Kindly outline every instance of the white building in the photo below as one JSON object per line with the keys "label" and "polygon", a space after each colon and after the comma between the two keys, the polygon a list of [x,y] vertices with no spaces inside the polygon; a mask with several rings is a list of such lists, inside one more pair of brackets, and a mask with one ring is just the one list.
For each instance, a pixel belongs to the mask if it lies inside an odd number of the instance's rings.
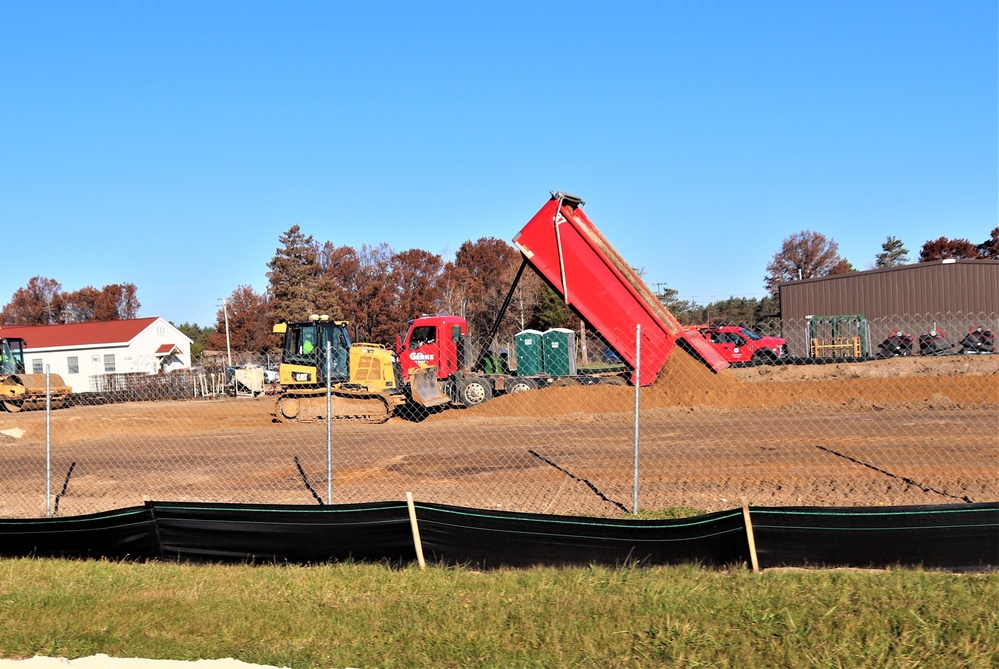
{"label": "white building", "polygon": [[75,394],[93,390],[92,377],[106,374],[139,373],[153,374],[191,367],[190,347],[193,341],[164,319],[156,317],[129,320],[77,323],[43,326],[29,326],[7,325],[0,326],[0,337],[24,339],[25,373],[45,373],[47,365],[50,373],[60,375],[65,383],[72,387]]}

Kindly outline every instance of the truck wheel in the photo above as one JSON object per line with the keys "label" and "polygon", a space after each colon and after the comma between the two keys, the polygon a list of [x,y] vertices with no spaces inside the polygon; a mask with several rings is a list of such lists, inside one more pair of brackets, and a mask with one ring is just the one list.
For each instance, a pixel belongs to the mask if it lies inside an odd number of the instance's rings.
{"label": "truck wheel", "polygon": [[491,387],[487,381],[481,377],[471,376],[459,380],[457,384],[458,401],[465,406],[469,407],[477,405],[489,400],[492,396],[492,392]]}
{"label": "truck wheel", "polygon": [[753,354],[752,361],[755,364],[766,364],[771,365],[776,363],[777,359],[773,352],[766,350],[760,350]]}
{"label": "truck wheel", "polygon": [[512,394],[530,391],[536,389],[537,385],[532,379],[520,378],[513,378],[506,383],[505,390],[506,394]]}

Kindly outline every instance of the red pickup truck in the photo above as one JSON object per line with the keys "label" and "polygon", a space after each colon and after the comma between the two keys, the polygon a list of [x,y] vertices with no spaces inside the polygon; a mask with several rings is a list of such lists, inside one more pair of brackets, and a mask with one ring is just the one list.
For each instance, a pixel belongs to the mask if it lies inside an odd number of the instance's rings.
{"label": "red pickup truck", "polygon": [[788,357],[787,340],[779,337],[760,335],[747,328],[736,326],[689,326],[686,330],[696,330],[729,363],[751,362],[756,363],[773,364]]}

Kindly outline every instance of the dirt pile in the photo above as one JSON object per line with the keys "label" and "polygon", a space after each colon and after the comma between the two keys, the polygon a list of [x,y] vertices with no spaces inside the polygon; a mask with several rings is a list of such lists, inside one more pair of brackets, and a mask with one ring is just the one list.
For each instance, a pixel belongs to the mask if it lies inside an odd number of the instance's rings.
{"label": "dirt pile", "polygon": [[[677,408],[707,408],[724,411],[741,409],[831,407],[859,410],[880,410],[890,407],[912,409],[968,406],[999,403],[999,356],[975,356],[981,360],[956,359],[924,360],[901,359],[837,365],[728,369],[715,373],[686,351],[676,348],[655,383],[641,391],[642,410]],[[543,395],[533,392],[504,396],[469,410],[446,412],[433,418],[440,419],[511,417],[549,419],[578,415],[594,416],[633,412],[634,387],[602,386],[570,386],[545,389]]]}

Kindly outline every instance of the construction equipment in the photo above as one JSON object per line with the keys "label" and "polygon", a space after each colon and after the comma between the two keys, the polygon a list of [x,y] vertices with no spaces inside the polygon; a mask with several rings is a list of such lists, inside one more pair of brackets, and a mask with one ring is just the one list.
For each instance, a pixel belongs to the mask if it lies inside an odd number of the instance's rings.
{"label": "construction equipment", "polygon": [[410,374],[409,383],[404,383],[393,351],[379,344],[351,343],[346,322],[331,320],[326,316],[314,315],[307,321],[275,324],[273,331],[284,336],[282,361],[279,368],[280,393],[273,416],[277,421],[286,420],[304,422],[327,419],[340,422],[383,423],[408,401],[426,407],[445,404],[450,400],[440,392],[436,382],[436,369],[429,367]]}
{"label": "construction equipment", "polygon": [[72,393],[72,388],[64,383],[60,375],[50,373],[46,384],[46,374],[36,373],[31,374],[25,373],[24,358],[25,343],[21,338],[0,338],[0,402],[5,410],[12,413],[24,410],[32,410],[45,409],[47,396],[50,408],[60,408],[67,403]]}
{"label": "construction equipment", "polygon": [[[610,345],[622,363],[623,371],[589,373],[573,369],[574,357],[568,358],[565,371],[557,375],[548,370],[538,374],[480,374],[467,339],[467,324],[463,316],[423,316],[411,322],[407,336],[395,343],[404,379],[410,378],[411,372],[429,364],[435,365],[442,390],[457,404],[471,406],[486,401],[496,394],[517,392],[555,385],[638,384],[645,386],[654,383],[678,341],[716,372],[730,365],[697,331],[688,333],[582,212],[583,201],[579,197],[553,191],[550,199],[513,239],[524,259],[485,341],[492,342],[523,272],[528,263]],[[641,378],[635,378],[639,351],[635,333],[641,325]]]}
{"label": "construction equipment", "polygon": [[914,340],[913,336],[898,329],[893,329],[887,336],[887,338],[878,345],[877,359],[885,359],[893,357],[902,357],[912,355]]}
{"label": "construction equipment", "polygon": [[951,355],[955,353],[953,345],[946,337],[946,333],[941,329],[934,325],[933,329],[926,333],[920,335],[918,339],[920,354],[926,356],[934,356]]}
{"label": "construction equipment", "polygon": [[980,325],[970,327],[968,334],[960,342],[961,347],[960,354],[990,354],[996,351],[994,335],[992,331]]}

